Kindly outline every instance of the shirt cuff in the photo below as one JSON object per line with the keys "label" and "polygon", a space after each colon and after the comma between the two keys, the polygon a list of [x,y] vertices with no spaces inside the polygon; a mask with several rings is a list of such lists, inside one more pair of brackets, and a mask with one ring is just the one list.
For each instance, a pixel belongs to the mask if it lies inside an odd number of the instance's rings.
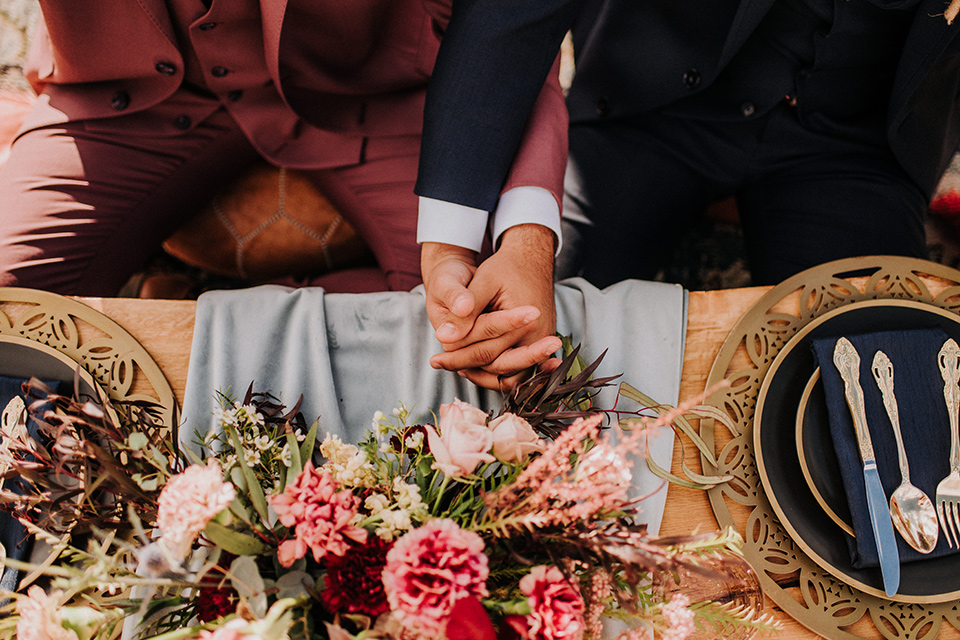
{"label": "shirt cuff", "polygon": [[541,187],[531,186],[523,186],[510,189],[501,195],[492,220],[492,234],[494,247],[498,247],[501,234],[511,227],[523,224],[539,224],[550,229],[557,239],[556,252],[559,253],[562,242],[560,222],[560,209],[556,199],[551,192]]}
{"label": "shirt cuff", "polygon": [[432,198],[420,196],[417,232],[417,243],[435,242],[459,246],[477,252],[481,249],[488,221],[489,215],[487,211]]}

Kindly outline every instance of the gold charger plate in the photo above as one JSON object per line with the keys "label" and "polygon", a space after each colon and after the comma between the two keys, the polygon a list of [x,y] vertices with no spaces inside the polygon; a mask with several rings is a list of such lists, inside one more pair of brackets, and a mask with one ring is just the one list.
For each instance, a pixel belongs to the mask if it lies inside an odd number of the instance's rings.
{"label": "gold charger plate", "polygon": [[[850,585],[823,568],[810,558],[782,525],[761,484],[754,450],[753,423],[761,386],[778,352],[806,325],[834,309],[868,300],[909,299],[957,314],[960,309],[960,271],[929,261],[889,256],[844,259],[816,267],[789,278],[766,293],[734,325],[717,354],[705,385],[709,388],[726,379],[732,383],[705,401],[728,415],[732,424],[728,427],[707,419],[700,423],[700,436],[717,451],[717,468],[702,460],[705,472],[733,475],[733,480],[707,492],[711,507],[720,526],[732,526],[744,535],[744,554],[755,568],[767,596],[782,610],[822,637],[847,640],[882,637],[891,640],[929,640],[938,636],[945,626],[960,630],[960,607],[954,602],[897,602],[876,596]],[[792,435],[794,415],[785,429]],[[797,381],[802,390],[810,376]]]}
{"label": "gold charger plate", "polygon": [[[139,342],[116,322],[82,302],[56,294],[32,289],[0,287],[0,337],[36,347],[37,352],[55,353],[73,366],[79,365],[82,371],[114,401],[149,401],[159,406],[161,423],[172,427],[177,413],[177,404],[173,390],[157,364]],[[31,375],[28,361],[27,368],[9,372],[0,364],[0,373],[27,377]]]}
{"label": "gold charger plate", "polygon": [[[874,596],[885,598],[880,568],[859,569],[852,565],[850,551],[851,541],[831,519],[803,480],[801,457],[797,445],[795,423],[811,373],[816,369],[816,360],[809,349],[813,338],[925,327],[939,327],[956,340],[960,340],[960,324],[956,315],[931,305],[914,301],[880,299],[857,302],[830,311],[816,318],[801,329],[779,350],[761,384],[753,424],[753,446],[761,486],[780,523],[803,553],[823,569],[850,586]],[[901,602],[936,603],[960,599],[960,555],[954,554],[901,563],[900,589],[890,600]],[[808,422],[807,427],[820,427],[818,440],[824,456],[833,455],[832,438],[827,424],[815,425]],[[938,452],[943,455],[942,466],[947,467],[946,452]]]}

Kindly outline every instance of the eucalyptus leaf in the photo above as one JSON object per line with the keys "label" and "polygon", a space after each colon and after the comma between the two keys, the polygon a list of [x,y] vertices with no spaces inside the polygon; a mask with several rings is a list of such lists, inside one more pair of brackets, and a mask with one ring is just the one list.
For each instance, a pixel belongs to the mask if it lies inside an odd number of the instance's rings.
{"label": "eucalyptus leaf", "polygon": [[252,469],[247,465],[244,454],[244,449],[237,430],[232,426],[227,426],[227,432],[237,453],[237,464],[244,478],[248,495],[255,510],[265,523],[269,522],[268,509],[266,499],[261,486],[256,478]]}
{"label": "eucalyptus leaf", "polygon": [[229,553],[240,556],[247,556],[260,555],[267,552],[269,548],[267,544],[252,535],[228,528],[214,520],[208,523],[204,530],[204,534],[209,540]]}

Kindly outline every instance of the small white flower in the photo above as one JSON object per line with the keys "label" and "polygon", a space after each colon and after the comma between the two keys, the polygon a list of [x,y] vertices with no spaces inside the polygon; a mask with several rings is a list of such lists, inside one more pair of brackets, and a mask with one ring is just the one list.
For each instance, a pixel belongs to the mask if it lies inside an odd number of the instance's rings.
{"label": "small white flower", "polygon": [[257,449],[261,451],[265,451],[271,448],[273,443],[270,437],[266,435],[255,437],[253,442]]}
{"label": "small white flower", "polygon": [[378,451],[382,454],[388,454],[393,451],[393,447],[388,443],[383,443],[378,447]]}
{"label": "small white flower", "polygon": [[424,435],[422,431],[416,431],[408,436],[405,441],[406,447],[412,449],[419,449],[423,443]]}
{"label": "small white flower", "polygon": [[292,456],[290,448],[289,443],[286,443],[281,450],[280,455],[280,460],[284,466],[290,468],[292,461]]}
{"label": "small white flower", "polygon": [[252,467],[260,464],[261,458],[261,454],[259,450],[253,449],[244,449],[244,460],[248,466]]}
{"label": "small white flower", "polygon": [[296,429],[295,431],[295,435],[296,439],[298,442],[302,442],[306,439],[306,435],[302,433],[300,429]]}
{"label": "small white flower", "polygon": [[220,407],[216,413],[216,419],[222,426],[237,426],[238,424],[236,410],[232,407],[227,408],[225,407]]}
{"label": "small white flower", "polygon": [[264,417],[258,412],[254,406],[249,404],[247,405],[243,405],[237,413],[241,415],[250,423],[260,426],[265,426]]}
{"label": "small white flower", "polygon": [[389,500],[385,495],[378,493],[372,493],[364,500],[364,508],[369,511],[371,515],[377,515],[382,511],[389,507]]}

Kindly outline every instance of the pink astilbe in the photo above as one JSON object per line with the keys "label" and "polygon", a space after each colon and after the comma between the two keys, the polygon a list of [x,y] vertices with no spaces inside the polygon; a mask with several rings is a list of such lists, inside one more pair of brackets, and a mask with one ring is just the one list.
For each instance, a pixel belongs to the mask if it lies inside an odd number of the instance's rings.
{"label": "pink astilbe", "polygon": [[157,526],[161,533],[161,543],[174,558],[181,562],[186,558],[194,541],[212,519],[229,506],[236,496],[234,486],[223,481],[221,467],[212,459],[207,465],[193,465],[168,480],[158,499]]}
{"label": "pink astilbe", "polygon": [[[487,518],[492,521],[508,517],[525,517],[528,523],[535,526],[568,525],[575,522],[594,518],[597,514],[621,510],[627,503],[627,494],[630,487],[630,463],[623,448],[602,440],[588,452],[587,445],[597,440],[603,416],[599,415],[578,419],[557,437],[540,456],[532,461],[513,483],[487,496],[485,500],[489,510]],[[571,459],[581,461],[574,467]]]}
{"label": "pink astilbe", "polygon": [[662,640],[685,640],[696,629],[694,612],[689,609],[690,599],[684,594],[675,594],[669,602],[661,608],[661,612],[668,626],[661,634]]}
{"label": "pink astilbe", "polygon": [[540,565],[533,568],[531,572],[520,580],[519,586],[522,593],[527,596],[531,611],[524,619],[525,629],[518,629],[526,640],[582,640],[586,627],[584,615],[585,607],[584,601],[577,587],[569,582],[557,567]]}
{"label": "pink astilbe", "polygon": [[29,588],[26,597],[20,597],[17,601],[17,611],[19,618],[17,625],[17,637],[21,640],[78,640],[77,634],[63,626],[60,614],[59,592],[49,595],[44,592],[39,586],[34,585]]}
{"label": "pink astilbe", "polygon": [[485,583],[489,573],[487,558],[483,553],[484,542],[476,533],[461,529],[454,521],[446,519],[434,519],[400,537],[387,555],[387,563],[383,573],[383,583],[392,614],[409,633],[418,638],[435,638],[443,636],[451,612],[455,603],[462,598],[471,595],[483,598],[488,595]]}
{"label": "pink astilbe", "polygon": [[316,469],[309,461],[297,479],[280,494],[270,496],[268,500],[277,514],[280,523],[292,530],[295,538],[284,541],[278,548],[278,560],[282,566],[289,567],[297,560],[305,556],[308,549],[312,551],[314,559],[319,561],[328,553],[341,557],[350,549],[350,540],[363,544],[367,538],[367,531],[350,523],[359,508],[360,500],[350,490],[340,490],[329,471]]}

